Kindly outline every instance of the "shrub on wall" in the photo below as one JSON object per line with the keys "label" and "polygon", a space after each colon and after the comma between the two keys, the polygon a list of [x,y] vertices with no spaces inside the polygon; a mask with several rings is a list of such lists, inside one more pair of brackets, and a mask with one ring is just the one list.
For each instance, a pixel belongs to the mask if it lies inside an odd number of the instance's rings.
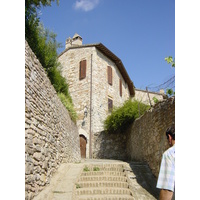
{"label": "shrub on wall", "polygon": [[71,118],[74,122],[76,122],[77,116],[77,114],[74,108],[71,97],[69,96],[67,96],[62,93],[58,93],[58,96],[65,107],[66,107],[69,112],[69,114]]}
{"label": "shrub on wall", "polygon": [[121,132],[125,129],[126,129],[128,125],[132,123],[135,119],[140,117],[140,116],[144,114],[144,112],[150,108],[150,106],[135,100],[135,101],[128,100],[124,102],[123,106],[116,108],[114,108],[111,114],[111,115],[108,116],[104,122],[104,129],[109,133],[114,133]]}

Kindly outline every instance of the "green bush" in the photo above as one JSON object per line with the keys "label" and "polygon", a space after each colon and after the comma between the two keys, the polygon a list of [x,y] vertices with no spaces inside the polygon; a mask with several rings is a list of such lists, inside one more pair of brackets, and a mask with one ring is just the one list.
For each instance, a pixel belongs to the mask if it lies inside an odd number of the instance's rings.
{"label": "green bush", "polygon": [[158,103],[160,101],[155,97],[153,97],[153,99],[154,103]]}
{"label": "green bush", "polygon": [[[57,93],[62,93],[66,95],[66,96],[70,96],[68,90],[68,83],[67,85],[66,80],[63,76],[62,78],[61,72],[60,72],[57,67],[54,67],[50,68],[48,72],[48,76]],[[69,98],[71,99],[71,97]],[[71,102],[71,100],[69,101]]]}
{"label": "green bush", "polygon": [[128,101],[124,102],[123,106],[116,108],[114,108],[111,114],[111,115],[108,116],[104,122],[104,129],[109,133],[114,133],[121,132],[131,123],[137,118],[144,114],[144,112],[150,108],[150,106],[137,101],[126,100]]}
{"label": "green bush", "polygon": [[70,96],[66,96],[66,95],[62,93],[58,93],[58,96],[63,104],[69,112],[69,114],[71,118],[74,122],[76,122],[77,116],[77,114],[75,110]]}
{"label": "green bush", "polygon": [[[34,52],[41,64],[47,73],[50,80],[62,102],[68,111],[72,119],[75,123],[77,116],[73,106],[71,97],[68,91],[68,85],[66,82],[64,77],[62,77],[60,70],[57,68],[61,66],[57,58],[57,49],[61,47],[61,44],[56,41],[56,34],[49,30],[45,28],[40,22],[37,11],[43,6],[49,6],[56,0],[42,0],[44,1],[38,0],[26,0],[25,3],[25,38],[33,52]],[[57,0],[57,4],[60,2]]]}

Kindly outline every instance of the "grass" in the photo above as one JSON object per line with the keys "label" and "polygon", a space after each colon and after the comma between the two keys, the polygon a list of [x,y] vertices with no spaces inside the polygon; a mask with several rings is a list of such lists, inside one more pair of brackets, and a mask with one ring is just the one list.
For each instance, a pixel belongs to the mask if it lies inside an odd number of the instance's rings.
{"label": "grass", "polygon": [[83,170],[85,172],[89,171],[91,170],[87,167],[89,166],[85,166]]}
{"label": "grass", "polygon": [[82,188],[81,187],[78,183],[74,184],[76,185],[76,189]]}
{"label": "grass", "polygon": [[99,167],[95,167],[94,166],[93,171],[100,171],[100,168]]}
{"label": "grass", "polygon": [[71,116],[72,121],[76,122],[77,116],[77,114],[75,110],[72,102],[71,97],[67,96],[66,95],[62,93],[58,93],[58,96],[63,104],[69,112],[70,118]]}

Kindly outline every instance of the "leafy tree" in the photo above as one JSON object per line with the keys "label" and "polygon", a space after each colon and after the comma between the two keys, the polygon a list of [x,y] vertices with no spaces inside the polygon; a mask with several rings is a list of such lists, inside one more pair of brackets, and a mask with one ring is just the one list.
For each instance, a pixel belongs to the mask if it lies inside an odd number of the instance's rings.
{"label": "leafy tree", "polygon": [[[40,22],[37,12],[42,6],[51,6],[51,2],[53,2],[56,0],[26,0],[25,3],[25,38],[33,52],[34,52],[41,64],[46,71],[49,78],[63,104],[69,112],[70,115],[73,121],[75,121],[77,117],[73,105],[71,97],[68,90],[68,85],[64,77],[63,78],[59,69],[58,70],[59,63],[57,59],[57,49],[62,45],[56,42],[56,34],[44,28],[44,27]],[[57,4],[60,2],[57,0]]]}
{"label": "leafy tree", "polygon": [[[37,12],[41,7],[42,6],[51,6],[51,2],[56,1],[54,0],[26,0],[25,3],[25,36],[26,40],[33,51],[36,55],[42,65],[45,69],[48,69],[54,66],[58,66],[57,59],[57,49],[61,46],[60,44],[56,42],[56,34],[44,28],[42,24],[40,23]],[[60,2],[57,0],[57,4]]]}
{"label": "leafy tree", "polygon": [[158,103],[160,101],[155,97],[153,97],[153,99],[154,103]]}
{"label": "leafy tree", "polygon": [[129,124],[131,123],[137,118],[144,114],[144,112],[150,108],[150,106],[137,101],[128,100],[124,102],[123,106],[116,108],[114,108],[111,114],[111,115],[108,116],[104,122],[104,129],[109,133],[114,133],[121,132],[125,129],[126,129]]}
{"label": "leafy tree", "polygon": [[175,92],[171,89],[167,89],[166,92],[166,94],[170,96],[175,95]]}
{"label": "leafy tree", "polygon": [[172,67],[175,67],[175,59],[174,57],[174,61],[172,57],[173,56],[169,56],[165,58],[165,61],[167,61],[167,63],[172,65]]}
{"label": "leafy tree", "polygon": [[[168,64],[172,64],[170,65],[175,68],[175,57],[173,60],[172,56],[169,56],[165,58],[165,62],[166,60]],[[175,93],[172,89],[168,89],[167,88],[166,93],[168,96],[175,95]]]}

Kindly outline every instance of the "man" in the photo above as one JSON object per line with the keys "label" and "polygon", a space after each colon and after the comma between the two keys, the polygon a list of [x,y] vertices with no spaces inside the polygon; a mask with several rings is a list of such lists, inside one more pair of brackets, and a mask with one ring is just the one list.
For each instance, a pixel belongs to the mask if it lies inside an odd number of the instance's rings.
{"label": "man", "polygon": [[166,134],[170,148],[164,152],[161,163],[160,170],[157,183],[157,188],[161,189],[160,192],[159,200],[172,200],[172,198],[175,199],[174,196],[175,198],[175,126],[174,123],[171,127],[166,130]]}

